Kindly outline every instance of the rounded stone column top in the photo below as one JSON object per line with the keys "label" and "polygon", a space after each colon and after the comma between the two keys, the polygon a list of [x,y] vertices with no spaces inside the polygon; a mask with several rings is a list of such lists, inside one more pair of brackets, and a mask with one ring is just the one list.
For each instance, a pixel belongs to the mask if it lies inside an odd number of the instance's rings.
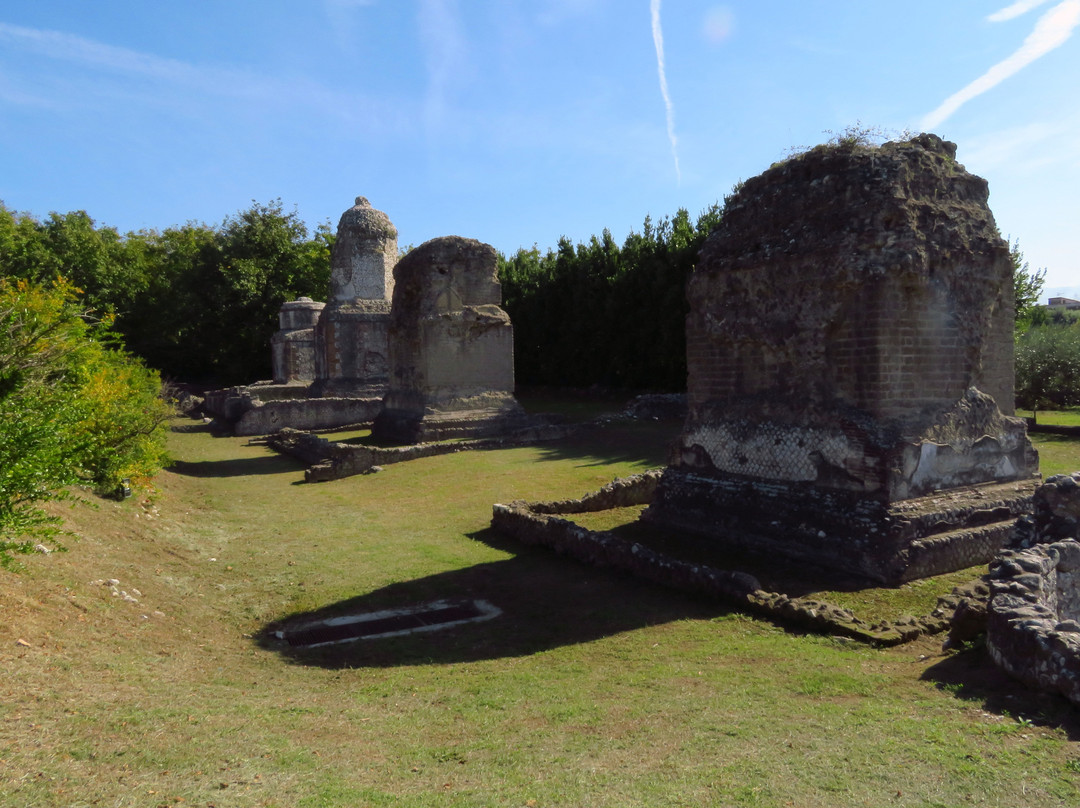
{"label": "rounded stone column top", "polygon": [[372,300],[389,300],[393,289],[393,267],[397,259],[397,231],[386,214],[373,208],[365,197],[357,196],[354,206],[345,211],[340,218],[336,240],[331,250],[331,275],[328,298],[332,306],[359,299]]}
{"label": "rounded stone column top", "polygon": [[373,208],[367,198],[363,196],[356,196],[354,205],[343,213],[340,219],[338,227],[338,238],[342,237],[344,230],[355,238],[388,239],[396,239],[398,233],[388,216],[383,212]]}

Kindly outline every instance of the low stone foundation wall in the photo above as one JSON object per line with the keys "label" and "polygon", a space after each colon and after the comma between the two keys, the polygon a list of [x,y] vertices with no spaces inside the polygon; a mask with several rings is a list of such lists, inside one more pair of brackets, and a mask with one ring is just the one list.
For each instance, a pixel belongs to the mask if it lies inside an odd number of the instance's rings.
{"label": "low stone foundation wall", "polygon": [[249,406],[232,424],[234,434],[240,436],[253,436],[270,434],[287,427],[304,430],[334,429],[350,425],[371,423],[382,407],[382,398],[306,398],[300,399],[269,401],[252,400]]}
{"label": "low stone foundation wall", "polygon": [[544,546],[588,564],[616,569],[655,583],[718,599],[741,609],[813,631],[849,637],[878,645],[894,645],[922,635],[948,630],[954,610],[963,602],[965,593],[954,590],[953,596],[941,599],[937,610],[927,618],[909,618],[893,623],[869,625],[847,610],[824,602],[764,590],[754,576],[741,571],[725,570],[672,557],[605,531],[590,531],[560,516],[650,503],[663,471],[654,470],[615,481],[579,499],[550,502],[515,502],[493,505],[492,526],[523,543]]}
{"label": "low stone foundation wall", "polygon": [[305,482],[325,482],[379,470],[383,466],[422,458],[467,451],[507,448],[567,437],[573,428],[569,426],[545,423],[534,425],[505,436],[464,441],[418,444],[396,447],[377,447],[337,442],[309,433],[286,428],[266,437],[266,444],[275,451],[295,457],[308,465],[305,475]]}
{"label": "low stone foundation wall", "polygon": [[1021,550],[1004,552],[991,566],[990,580],[991,593],[987,624],[987,643],[991,656],[1002,669],[1031,686],[1063,695],[1075,704],[1080,704],[1080,543],[1071,539]]}
{"label": "low stone foundation wall", "polygon": [[206,392],[203,410],[216,418],[221,429],[228,429],[236,436],[255,436],[271,434],[285,428],[304,430],[325,430],[372,422],[381,410],[384,387],[375,384],[358,390],[355,395],[339,397],[308,397],[310,388],[303,384],[277,384],[266,382],[257,382],[252,385],[218,389]]}

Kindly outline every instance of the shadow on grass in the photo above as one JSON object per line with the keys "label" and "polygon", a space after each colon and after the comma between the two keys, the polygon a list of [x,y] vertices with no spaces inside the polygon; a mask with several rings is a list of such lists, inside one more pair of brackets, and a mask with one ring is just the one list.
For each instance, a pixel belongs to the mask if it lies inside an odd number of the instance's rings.
{"label": "shadow on grass", "polygon": [[174,472],[187,476],[203,478],[218,478],[254,475],[289,473],[294,474],[305,467],[302,464],[286,455],[269,455],[252,458],[240,458],[223,460],[191,462],[176,459],[170,468]]}
{"label": "shadow on grass", "polygon": [[979,703],[985,711],[1017,719],[1000,727],[1003,733],[1015,731],[1023,732],[1026,723],[1036,726],[1062,729],[1072,741],[1080,740],[1080,711],[1066,699],[1061,696],[1028,688],[999,669],[983,645],[974,649],[955,654],[928,668],[921,678],[962,700]]}
{"label": "shadow on grass", "polygon": [[535,444],[541,460],[566,461],[578,461],[578,467],[601,466],[616,463],[634,463],[651,468],[666,465],[672,444],[679,435],[682,427],[682,420],[663,420],[665,421],[617,422],[602,426],[587,426],[569,438]]}
{"label": "shadow on grass", "polygon": [[[584,643],[642,627],[686,619],[707,619],[729,613],[722,605],[690,597],[607,570],[599,570],[553,555],[549,550],[514,546],[515,557],[396,584],[310,612],[298,614],[266,626],[256,639],[261,646],[277,652],[297,664],[329,668],[380,667],[457,663],[528,655],[561,646]],[[302,624],[337,616],[416,606],[439,599],[485,599],[503,612],[493,620],[397,637],[363,639],[312,649],[292,648],[275,638],[274,631],[287,631]],[[506,540],[489,528],[471,537],[497,547]]]}

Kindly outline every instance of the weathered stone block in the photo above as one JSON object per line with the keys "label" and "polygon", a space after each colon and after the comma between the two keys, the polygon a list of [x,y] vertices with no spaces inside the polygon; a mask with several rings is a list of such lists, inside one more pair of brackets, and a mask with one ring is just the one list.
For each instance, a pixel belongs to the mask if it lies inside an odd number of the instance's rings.
{"label": "weathered stone block", "polygon": [[328,302],[315,328],[315,379],[311,391],[313,396],[361,396],[382,395],[387,381],[387,340],[390,312],[390,297],[393,291],[393,268],[397,259],[397,231],[385,214],[373,208],[364,197],[357,197],[355,205],[343,213],[338,226],[337,237],[331,252],[331,277]]}
{"label": "weathered stone block", "polygon": [[273,379],[275,384],[310,383],[315,377],[315,342],[314,329],[326,304],[302,297],[297,300],[284,303],[279,312],[280,330],[273,335],[271,343]]}
{"label": "weathered stone block", "polygon": [[382,412],[373,427],[377,436],[408,443],[451,437],[477,437],[502,432],[525,423],[525,414],[514,397],[513,330],[508,316],[501,308],[501,288],[497,278],[497,256],[493,247],[471,239],[446,237],[429,241],[404,256],[395,269],[395,287],[389,330],[389,385]]}

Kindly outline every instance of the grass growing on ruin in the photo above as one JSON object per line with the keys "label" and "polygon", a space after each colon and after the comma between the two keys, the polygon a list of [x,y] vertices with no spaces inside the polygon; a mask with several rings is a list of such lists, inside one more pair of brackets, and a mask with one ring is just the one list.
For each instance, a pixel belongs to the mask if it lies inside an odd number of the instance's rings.
{"label": "grass growing on ruin", "polygon": [[[389,466],[383,473],[303,486],[301,467],[243,439],[216,439],[199,430],[173,433],[176,467],[162,476],[156,498],[64,510],[78,539],[65,554],[30,556],[23,574],[0,573],[0,806],[621,806],[1070,805],[1080,799],[1080,726],[1075,709],[1058,698],[1030,693],[992,670],[980,650],[945,657],[932,642],[885,651],[797,632],[506,540],[487,528],[493,501],[575,497],[618,477],[660,464],[678,424],[620,425],[548,446],[450,455]],[[430,634],[360,642],[321,652],[291,653],[264,638],[265,628],[295,613],[374,609],[425,602],[442,597],[485,597],[504,612],[493,621]],[[109,578],[138,602],[111,595]]]}

